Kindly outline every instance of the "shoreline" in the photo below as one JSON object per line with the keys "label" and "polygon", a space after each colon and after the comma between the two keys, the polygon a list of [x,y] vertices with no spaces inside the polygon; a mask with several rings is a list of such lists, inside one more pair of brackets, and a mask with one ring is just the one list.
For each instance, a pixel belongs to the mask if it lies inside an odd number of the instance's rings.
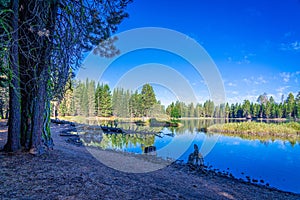
{"label": "shoreline", "polygon": [[[119,198],[126,199],[147,199],[151,198],[162,199],[197,199],[201,198],[208,199],[261,199],[265,198],[274,199],[299,199],[300,195],[294,193],[281,191],[277,189],[269,187],[240,181],[240,180],[211,172],[192,170],[186,165],[175,163],[153,172],[137,174],[133,173],[125,173],[108,167],[94,158],[85,147],[80,147],[67,143],[64,137],[59,136],[60,132],[70,128],[70,125],[61,125],[51,124],[51,128],[54,142],[55,143],[54,150],[48,152],[44,155],[38,157],[23,153],[17,153],[12,156],[2,152],[0,154],[1,164],[0,181],[3,186],[0,189],[3,199],[16,198],[51,199],[100,199],[98,198],[111,199]],[[0,137],[0,146],[3,146],[5,138],[5,127],[1,126]],[[127,155],[139,159],[141,167],[152,161],[150,160],[143,160],[134,155]],[[117,152],[117,153],[126,159],[126,154]],[[117,164],[121,164],[121,160],[116,160]]]}

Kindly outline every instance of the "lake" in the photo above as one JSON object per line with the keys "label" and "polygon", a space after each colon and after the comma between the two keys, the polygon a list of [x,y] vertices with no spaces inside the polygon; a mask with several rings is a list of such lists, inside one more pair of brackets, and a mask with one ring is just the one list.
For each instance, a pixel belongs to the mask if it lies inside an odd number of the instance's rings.
{"label": "lake", "polygon": [[[165,159],[170,158],[176,160],[182,160],[187,163],[189,154],[194,151],[194,144],[198,145],[204,157],[204,164],[211,167],[211,169],[226,173],[231,173],[234,177],[246,180],[248,178],[257,180],[259,184],[268,184],[272,187],[291,192],[300,193],[300,148],[299,141],[285,141],[281,139],[267,138],[263,138],[231,136],[201,132],[201,128],[218,122],[212,120],[182,120],[183,126],[178,128],[170,127],[138,127],[132,123],[120,123],[119,127],[132,130],[145,130],[153,132],[159,132],[159,134],[103,134],[102,140],[98,142],[96,146],[106,149],[115,149],[113,150],[142,154],[145,147],[150,146],[155,146],[157,150],[157,156]],[[206,145],[210,146],[205,149]]]}

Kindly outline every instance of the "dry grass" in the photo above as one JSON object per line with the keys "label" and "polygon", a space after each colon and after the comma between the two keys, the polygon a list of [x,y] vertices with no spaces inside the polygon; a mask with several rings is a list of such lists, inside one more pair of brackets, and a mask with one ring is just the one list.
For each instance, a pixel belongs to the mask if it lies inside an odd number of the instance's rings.
{"label": "dry grass", "polygon": [[237,123],[216,124],[209,127],[208,126],[208,131],[214,132],[227,133],[249,134],[254,134],[276,136],[288,137],[291,136],[298,136],[300,133],[300,123],[294,122],[285,123],[277,124],[271,123],[271,124],[255,122],[239,122]]}

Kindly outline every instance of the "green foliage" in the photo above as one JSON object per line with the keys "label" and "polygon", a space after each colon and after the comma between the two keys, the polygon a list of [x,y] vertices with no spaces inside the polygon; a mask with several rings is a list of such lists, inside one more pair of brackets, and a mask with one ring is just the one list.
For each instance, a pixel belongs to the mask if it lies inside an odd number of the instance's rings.
{"label": "green foliage", "polygon": [[161,106],[161,102],[159,101],[155,103],[151,108],[149,114],[150,117],[159,118],[165,118],[165,108],[162,104]]}
{"label": "green foliage", "polygon": [[225,110],[225,117],[228,118],[230,117],[230,108],[228,103],[226,103]]}
{"label": "green foliage", "polygon": [[268,101],[265,106],[265,108],[263,112],[265,117],[265,118],[269,118],[271,114],[271,105],[270,101]]}
{"label": "green foliage", "polygon": [[86,84],[87,89],[88,105],[88,116],[95,116],[95,105],[96,107],[95,102],[95,81],[90,81],[90,83],[87,79]]}
{"label": "green foliage", "polygon": [[[269,100],[264,99],[265,103],[264,104],[252,103],[248,100],[245,100],[242,105],[238,103],[229,105],[228,103],[215,106],[211,100],[206,101],[203,105],[199,103],[195,105],[191,103],[187,105],[185,103],[177,101],[172,103],[165,109],[160,102],[156,100],[155,94],[151,85],[147,84],[144,86],[142,92],[135,91],[134,93],[128,90],[126,91],[121,88],[114,89],[112,95],[108,85],[100,84],[99,83],[95,89],[95,82],[86,80],[86,83],[79,82],[73,83],[69,90],[66,92],[64,100],[61,101],[60,110],[60,115],[70,115],[95,116],[108,117],[112,116],[128,118],[129,117],[141,117],[145,116],[152,117],[159,117],[164,116],[165,111],[171,118],[192,117],[239,118],[245,117],[260,118],[277,118],[292,117],[300,119],[300,91],[295,99],[291,93],[283,104],[281,103],[277,104],[271,96]],[[76,88],[72,88],[74,84]]]}
{"label": "green foliage", "polygon": [[219,105],[214,105],[214,103],[210,100],[205,101],[203,105],[199,103],[195,105],[191,103],[187,105],[182,102],[176,102],[177,108],[173,102],[167,107],[166,112],[169,116],[173,118],[188,117],[209,117],[222,118],[226,117],[233,118],[245,118],[243,117],[252,118],[272,118],[270,119],[279,118],[295,118],[300,119],[300,92],[296,95],[296,99],[292,93],[289,94],[287,99],[282,103],[276,103],[273,97],[268,98],[266,93],[258,97],[258,103],[253,103],[248,100],[244,100],[242,104],[237,103],[229,105],[228,103]]}
{"label": "green foliage", "polygon": [[106,117],[114,116],[119,117],[141,117],[145,116],[152,117],[160,117],[164,115],[165,111],[164,107],[162,106],[160,102],[156,100],[154,92],[150,85],[144,87],[143,93],[138,93],[138,90],[134,93],[128,90],[126,91],[121,88],[115,88],[112,95],[110,89],[107,84],[102,84],[98,83],[95,89],[95,82],[87,79],[85,83],[80,81],[76,83],[72,84],[71,88],[65,92],[64,97],[61,101],[60,105],[59,112],[61,116],[68,115],[77,115],[93,117],[93,116]]}
{"label": "green foliage", "polygon": [[122,117],[125,118],[130,117],[130,111],[129,106],[130,98],[132,94],[132,92],[128,90],[125,91],[123,88],[117,88],[113,90],[112,101],[113,115],[118,117]]}
{"label": "green foliage", "polygon": [[147,84],[143,85],[140,98],[141,102],[141,104],[142,112],[143,116],[147,116],[147,118],[150,114],[150,110],[157,102],[153,88],[150,84]]}
{"label": "green foliage", "polygon": [[60,116],[65,116],[67,113],[66,99],[63,99],[61,103],[60,102],[59,111]]}
{"label": "green foliage", "polygon": [[172,101],[171,105],[170,105],[167,107],[166,112],[171,118],[180,118],[182,115],[181,109],[181,105],[179,101],[178,101],[174,104]]}
{"label": "green foliage", "polygon": [[75,83],[75,86],[73,92],[74,103],[70,104],[73,106],[73,104],[75,108],[73,109],[75,110],[74,114],[77,115],[88,116],[88,100],[86,84],[79,81],[80,82]]}
{"label": "green foliage", "polygon": [[291,93],[290,92],[286,101],[286,114],[288,117],[292,117],[292,116],[294,113],[295,103],[295,99],[293,94]]}
{"label": "green foliage", "polygon": [[209,100],[205,102],[204,105],[205,117],[213,117],[214,109],[214,102],[210,100]]}
{"label": "green foliage", "polygon": [[250,101],[248,100],[244,100],[243,106],[242,107],[243,111],[243,115],[244,117],[248,117],[250,115],[251,116],[250,112],[251,108]]}
{"label": "green foliage", "polygon": [[96,90],[95,97],[96,104],[95,102],[97,116],[104,117],[108,117],[112,116],[113,112],[112,107],[112,97],[110,89],[108,85],[107,84],[103,84],[99,85],[98,83]]}
{"label": "green foliage", "polygon": [[130,112],[132,117],[141,117],[142,115],[141,95],[137,92],[139,91],[135,91],[135,92],[130,98],[129,102],[129,106]]}

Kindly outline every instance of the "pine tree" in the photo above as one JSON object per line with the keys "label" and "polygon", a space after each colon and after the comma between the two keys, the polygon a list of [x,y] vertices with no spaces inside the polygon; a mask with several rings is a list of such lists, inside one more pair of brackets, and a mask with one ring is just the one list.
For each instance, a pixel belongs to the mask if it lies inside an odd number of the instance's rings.
{"label": "pine tree", "polygon": [[214,102],[210,100],[207,100],[204,104],[203,106],[204,108],[205,117],[213,117],[215,107],[214,106]]}
{"label": "pine tree", "polygon": [[90,117],[95,116],[95,81],[91,81],[86,83],[87,87],[88,104],[88,114]]}
{"label": "pine tree", "polygon": [[141,93],[141,101],[142,111],[142,115],[147,117],[149,116],[149,112],[152,106],[157,103],[157,102],[153,88],[150,84],[147,84],[143,85]]}
{"label": "pine tree", "polygon": [[141,96],[138,92],[139,91],[135,91],[135,93],[131,95],[129,103],[130,111],[132,117],[140,117],[142,113]]}
{"label": "pine tree", "polygon": [[81,98],[80,104],[82,111],[82,115],[87,117],[89,112],[88,97],[87,84],[82,83]]}
{"label": "pine tree", "polygon": [[95,90],[95,115],[98,116],[100,115],[99,108],[99,104],[101,94],[102,95],[101,91],[102,92],[101,88],[100,83],[98,83]]}
{"label": "pine tree", "polygon": [[265,104],[264,115],[265,118],[270,118],[271,114],[271,105],[270,101],[267,101],[266,106]]}
{"label": "pine tree", "polygon": [[70,71],[68,80],[65,86],[65,88],[64,92],[61,96],[57,96],[56,98],[61,99],[60,102],[59,108],[58,110],[58,114],[61,116],[70,116],[72,112],[71,113],[72,108],[74,110],[72,103],[74,104],[73,100],[75,99],[73,98],[74,92],[74,80],[72,80],[74,76],[73,72],[71,71]]}
{"label": "pine tree", "polygon": [[226,104],[222,103],[224,104],[220,104],[219,115],[220,118],[222,118],[226,117],[226,109],[225,111],[226,107]]}
{"label": "pine tree", "polygon": [[213,117],[217,118],[221,116],[219,114],[220,112],[220,106],[218,105],[214,108],[214,112]]}
{"label": "pine tree", "polygon": [[270,117],[272,118],[276,118],[276,112],[277,108],[275,108],[279,106],[276,104],[274,99],[272,95],[269,100],[271,105],[269,106],[271,106],[270,111]]}
{"label": "pine tree", "polygon": [[88,116],[88,99],[87,94],[86,85],[80,81],[76,83],[74,90],[74,95],[75,113],[78,115],[84,116]]}
{"label": "pine tree", "polygon": [[119,117],[121,116],[121,105],[120,100],[122,97],[122,89],[118,88],[115,88],[113,91],[112,97],[112,101],[113,115]]}
{"label": "pine tree", "polygon": [[169,115],[173,118],[178,118],[182,117],[182,109],[181,111],[182,102],[181,104],[178,100],[175,104],[173,102],[171,108],[172,108],[171,111],[171,115]]}
{"label": "pine tree", "polygon": [[235,105],[232,103],[230,107],[230,116],[231,118],[235,118],[236,117],[235,112]]}
{"label": "pine tree", "polygon": [[59,116],[66,116],[67,112],[66,99],[63,99],[60,104],[59,107],[59,111],[58,109]]}
{"label": "pine tree", "polygon": [[243,115],[242,113],[243,117],[250,118],[251,118],[251,112],[250,111],[251,105],[249,100],[244,100],[244,102],[242,107]]}
{"label": "pine tree", "polygon": [[113,90],[112,101],[113,115],[119,117],[130,117],[129,108],[129,101],[131,96],[131,92],[128,90],[126,91],[122,88],[117,88]]}
{"label": "pine tree", "polygon": [[291,93],[290,92],[286,101],[286,114],[288,117],[292,117],[294,113],[295,103],[295,99],[293,94]]}
{"label": "pine tree", "polygon": [[158,102],[154,104],[150,110],[150,117],[155,117],[153,118],[161,117],[165,112],[164,113],[164,109],[165,111],[164,106],[162,106],[160,101],[158,101]]}
{"label": "pine tree", "polygon": [[72,95],[73,93],[70,106],[70,116],[74,116],[78,113],[76,113],[75,101],[74,94],[74,89],[73,91]]}
{"label": "pine tree", "polygon": [[197,103],[195,107],[195,117],[199,118],[200,117],[201,117],[202,112],[202,108],[201,104]]}
{"label": "pine tree", "polygon": [[263,118],[265,111],[265,104],[261,104],[260,107],[259,114],[259,118]]}
{"label": "pine tree", "polygon": [[96,93],[95,97],[96,97],[95,101],[98,103],[96,103],[97,111],[97,116],[104,117],[108,117],[112,116],[113,113],[112,108],[112,97],[109,86],[107,84],[103,85],[103,84],[97,86]]}
{"label": "pine tree", "polygon": [[195,117],[194,114],[195,114],[195,110],[193,102],[189,104],[188,107],[188,117]]}
{"label": "pine tree", "polygon": [[255,105],[256,117],[260,117],[260,115],[261,105],[260,105],[256,103],[253,105]]}
{"label": "pine tree", "polygon": [[276,109],[276,118],[282,118],[283,116],[284,111],[283,110],[283,104],[281,103],[276,107],[275,111]]}
{"label": "pine tree", "polygon": [[225,118],[229,118],[230,116],[230,107],[228,103],[226,103],[225,110]]}
{"label": "pine tree", "polygon": [[130,110],[129,103],[130,105],[130,100],[132,93],[130,90],[126,90],[124,97],[124,106],[123,110],[124,109],[122,113],[123,115],[123,117],[128,117],[132,116],[130,114]]}

